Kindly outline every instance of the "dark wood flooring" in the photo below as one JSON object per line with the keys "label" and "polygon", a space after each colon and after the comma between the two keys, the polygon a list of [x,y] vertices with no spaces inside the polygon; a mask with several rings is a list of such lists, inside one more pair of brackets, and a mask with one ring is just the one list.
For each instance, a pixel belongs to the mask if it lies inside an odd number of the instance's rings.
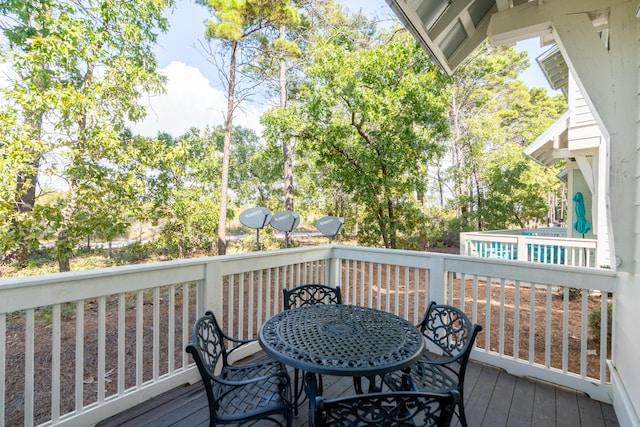
{"label": "dark wood flooring", "polygon": [[[619,425],[612,406],[592,400],[582,393],[576,392],[537,381],[512,376],[502,370],[476,363],[469,363],[465,381],[465,409],[470,427],[491,427],[506,426],[513,427],[536,426],[545,427],[554,426],[611,427]],[[98,424],[99,427],[188,426],[208,426],[208,411],[205,392],[200,383],[177,388],[127,411],[112,417]],[[336,397],[354,394],[351,378],[323,376],[325,396]],[[308,413],[307,406],[303,405],[294,421],[294,427],[307,426]],[[256,426],[262,425],[259,421]]]}

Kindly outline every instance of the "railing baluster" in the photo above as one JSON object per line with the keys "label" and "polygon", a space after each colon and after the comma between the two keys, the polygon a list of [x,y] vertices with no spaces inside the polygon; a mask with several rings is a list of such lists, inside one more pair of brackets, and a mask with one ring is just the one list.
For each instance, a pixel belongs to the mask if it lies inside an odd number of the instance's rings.
{"label": "railing baluster", "polygon": [[520,280],[516,280],[514,285],[515,289],[514,304],[514,323],[513,338],[514,342],[513,349],[513,357],[516,361],[519,357],[519,336],[520,326],[519,328],[520,320]]}
{"label": "railing baluster", "polygon": [[[0,392],[0,420],[2,420],[2,424],[4,423],[5,405],[6,407],[5,399],[5,395],[4,390],[6,390],[6,376],[4,367],[6,366],[6,351],[7,347],[6,336],[6,313],[0,313],[0,384],[2,392]],[[57,389],[53,389],[54,394]]]}
{"label": "railing baluster", "polygon": [[413,296],[414,305],[413,314],[414,312],[412,323],[416,324],[419,320],[419,306],[420,284],[419,286],[420,280],[420,269],[416,268],[414,270],[414,298]]}
{"label": "railing baluster", "polygon": [[[255,288],[254,281],[256,272],[252,271],[247,274],[249,275],[248,280],[248,294],[249,298],[248,305],[248,330],[247,334],[246,339],[250,339],[255,337],[254,332],[255,310],[254,311],[255,303]],[[243,304],[242,312],[245,312],[244,306]]]}
{"label": "railing baluster", "polygon": [[106,296],[102,296],[98,298],[98,347],[97,370],[97,379],[96,379],[98,387],[97,400],[101,405],[105,399],[105,391],[106,371],[105,367],[106,361]]}
{"label": "railing baluster", "polygon": [[529,356],[528,363],[533,364],[535,360],[535,336],[536,332],[535,323],[536,312],[535,309],[535,293],[536,285],[534,282],[530,282],[530,310],[529,333]]}
{"label": "railing baluster", "polygon": [[368,307],[372,307],[373,305],[373,295],[374,291],[372,286],[374,282],[373,277],[373,264],[375,263],[369,262],[368,265],[369,288],[368,299]]}
{"label": "railing baluster", "polygon": [[[51,323],[51,338],[52,342],[51,367],[51,419],[53,424],[60,420],[60,396],[61,392],[60,387],[61,348],[61,308],[60,304],[55,304],[52,306]],[[0,359],[0,366],[4,366],[4,364]],[[4,393],[0,393],[1,397],[3,397]],[[4,338],[4,334],[2,334],[2,338]]]}
{"label": "railing baluster", "polygon": [[34,368],[35,346],[34,342],[35,326],[35,322],[34,309],[28,309],[25,313],[26,317],[25,322],[25,342],[24,359],[25,363],[24,374],[24,425],[29,426],[34,424],[34,396],[35,392],[34,387]]}
{"label": "railing baluster", "polygon": [[409,282],[410,278],[409,267],[405,266],[403,270],[404,270],[404,275],[403,273],[404,281],[404,301],[403,305],[404,309],[404,313],[403,317],[408,320],[409,314],[409,298],[410,284]]}
{"label": "railing baluster", "polygon": [[[245,327],[244,305],[245,303],[245,285],[244,274],[240,273],[238,276],[239,287],[238,292],[238,303],[237,307],[238,313],[237,318],[234,313],[234,317],[238,320],[238,327],[237,331],[233,336],[238,337],[241,339],[247,339],[244,331]],[[252,318],[252,312],[247,314]]]}
{"label": "railing baluster", "polygon": [[599,353],[600,367],[600,374],[599,378],[601,382],[606,382],[606,363],[608,343],[608,331],[609,327],[608,314],[608,294],[604,291],[601,295],[600,330],[600,349]]}
{"label": "railing baluster", "polygon": [[[263,304],[264,296],[263,286],[264,286],[263,280],[263,276],[262,271],[258,271],[257,273],[258,279],[257,277],[258,295],[257,294],[258,302],[258,308],[257,312],[258,316],[257,321],[258,328],[264,323],[263,312],[265,308]],[[269,304],[267,302],[267,307]]]}
{"label": "railing baluster", "polygon": [[144,381],[143,375],[144,357],[144,290],[139,290],[136,294],[136,369],[136,388],[141,388]]}
{"label": "railing baluster", "polygon": [[154,287],[153,292],[153,317],[152,322],[153,326],[152,337],[152,380],[157,381],[159,376],[160,336],[160,290],[158,287]]}
{"label": "railing baluster", "polygon": [[236,334],[234,327],[236,317],[235,312],[235,275],[230,275],[228,278],[228,298],[227,303],[228,323],[227,330],[229,334],[234,335]]}
{"label": "railing baluster", "polygon": [[563,298],[563,332],[562,355],[562,371],[566,374],[568,371],[568,361],[569,353],[568,355],[569,343],[569,306],[570,296],[569,287],[564,287]]}
{"label": "railing baluster", "polygon": [[477,274],[473,274],[473,296],[472,317],[472,321],[475,323],[479,322],[478,321],[478,309],[477,305],[478,299],[478,278]]}
{"label": "railing baluster", "polygon": [[126,328],[126,293],[122,292],[118,295],[118,318],[117,322],[118,336],[117,372],[118,370],[117,379],[117,394],[122,395],[125,389],[125,356],[126,342],[125,338]]}
{"label": "railing baluster", "polygon": [[390,285],[391,281],[391,273],[390,266],[391,265],[387,264],[385,265],[386,271],[386,276],[385,274],[386,280],[385,286],[386,296],[386,305],[385,309],[388,313],[390,310],[390,293],[391,289]]}
{"label": "railing baluster", "polygon": [[[191,323],[189,317],[190,309],[189,305],[190,301],[189,294],[191,285],[187,283],[182,285],[182,340],[183,348],[191,339],[191,329],[190,327]],[[186,351],[182,351],[182,367],[185,368],[188,366],[189,362],[188,355]],[[198,306],[196,303],[196,307]]]}
{"label": "railing baluster", "polygon": [[84,308],[85,300],[80,300],[76,302],[76,336],[75,369],[75,405],[76,413],[82,413],[84,406],[83,400],[84,394],[84,387],[83,383],[84,379]]}
{"label": "railing baluster", "polygon": [[360,285],[360,305],[363,306],[365,305],[365,263],[364,261],[360,261],[359,266],[360,264],[360,281],[359,279]]}
{"label": "railing baluster", "polygon": [[545,340],[545,365],[547,368],[551,366],[550,360],[551,358],[551,344],[552,316],[552,285],[546,285],[546,307]]}
{"label": "railing baluster", "polygon": [[399,286],[400,281],[399,278],[399,274],[400,270],[398,265],[394,265],[395,279],[395,288],[394,309],[394,314],[399,315],[399,297],[400,293]]}
{"label": "railing baluster", "polygon": [[486,277],[485,302],[485,306],[486,310],[485,315],[485,349],[490,352],[491,349],[490,343],[491,333],[491,288],[492,278],[489,276]]}
{"label": "railing baluster", "polygon": [[505,326],[505,279],[501,277],[500,286],[500,297],[499,320],[499,353],[502,357],[504,354],[504,346],[505,338],[504,339]]}
{"label": "railing baluster", "polygon": [[167,371],[170,376],[174,375],[175,367],[175,319],[176,315],[175,311],[176,303],[176,284],[171,284],[168,288],[168,345],[167,352],[168,364]]}

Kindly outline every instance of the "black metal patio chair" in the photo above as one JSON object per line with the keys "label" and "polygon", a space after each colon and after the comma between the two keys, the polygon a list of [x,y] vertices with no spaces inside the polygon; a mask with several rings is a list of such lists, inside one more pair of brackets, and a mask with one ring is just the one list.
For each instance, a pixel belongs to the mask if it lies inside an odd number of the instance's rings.
{"label": "black metal patio chair", "polygon": [[334,287],[318,284],[304,284],[289,290],[285,288],[283,291],[283,306],[284,310],[300,307],[321,304],[342,304],[342,297],[340,287]]}
{"label": "black metal patio chair", "polygon": [[[196,321],[193,330],[193,342],[186,347],[186,351],[192,354],[203,381],[207,396],[210,415],[210,426],[229,423],[238,424],[253,420],[267,420],[277,425],[291,427],[293,416],[292,412],[290,379],[284,365],[274,360],[269,360],[257,363],[232,365],[228,360],[230,354],[254,340],[240,340],[227,336],[221,329],[212,311],[208,311]],[[227,350],[229,342],[233,347]]]}
{"label": "black metal patio chair", "polygon": [[[283,309],[286,310],[300,307],[311,306],[321,304],[342,304],[342,297],[340,287],[334,287],[318,284],[306,284],[290,289],[283,288]],[[298,400],[303,391],[302,378],[298,369],[294,368],[294,412],[297,416],[298,408]],[[322,382],[322,376],[318,374],[318,386],[321,391],[323,387]]]}
{"label": "black metal patio chair", "polygon": [[396,392],[364,394],[328,400],[316,396],[311,409],[313,415],[310,419],[310,427],[363,427],[370,426],[399,427],[412,426],[435,427],[448,427],[451,422],[455,405],[454,395],[456,391],[442,393],[436,392],[429,393],[423,392]]}
{"label": "black metal patio chair", "polygon": [[427,349],[418,362],[411,366],[409,375],[410,381],[403,381],[403,375],[406,371],[398,371],[385,375],[384,381],[391,390],[402,390],[407,388],[407,383],[412,391],[456,391],[455,396],[458,417],[463,427],[467,426],[463,400],[464,392],[464,379],[469,356],[478,333],[483,328],[479,325],[472,323],[462,310],[452,306],[431,302],[426,311],[424,318],[417,326],[426,339]]}

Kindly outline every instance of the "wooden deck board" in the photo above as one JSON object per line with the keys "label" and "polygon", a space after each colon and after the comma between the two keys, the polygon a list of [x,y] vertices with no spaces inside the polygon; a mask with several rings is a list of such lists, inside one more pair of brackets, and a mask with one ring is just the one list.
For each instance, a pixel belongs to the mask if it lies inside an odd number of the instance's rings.
{"label": "wooden deck board", "polygon": [[548,384],[540,382],[536,382],[535,387],[533,407],[532,426],[537,427],[541,427],[556,426],[555,388]]}
{"label": "wooden deck board", "polygon": [[516,378],[510,375],[505,375],[501,371],[497,379],[494,390],[486,410],[482,423],[482,425],[489,426],[496,426],[507,425],[507,421],[514,391],[516,382]]}
{"label": "wooden deck board", "polygon": [[[544,426],[589,427],[619,427],[612,406],[588,399],[584,394],[556,387],[545,383],[512,376],[502,370],[476,363],[470,363],[465,381],[465,409],[469,426],[516,427]],[[103,427],[178,426],[201,427],[208,426],[208,411],[205,393],[201,383],[173,389],[151,400],[102,422],[97,425]],[[348,377],[323,376],[324,395],[330,397],[344,396],[354,393],[352,379]],[[305,401],[294,420],[293,427],[308,427],[308,405]],[[457,420],[452,425],[459,425]]]}
{"label": "wooden deck board", "polygon": [[533,403],[535,388],[535,383],[529,380],[522,378],[516,378],[516,380],[513,395],[511,399],[510,411],[507,420],[507,425],[516,427],[521,426],[532,426],[533,408]]}
{"label": "wooden deck board", "polygon": [[555,396],[556,424],[557,427],[569,427],[573,425],[571,420],[579,419],[580,415],[579,414],[577,397],[577,393],[569,390],[557,388]]}

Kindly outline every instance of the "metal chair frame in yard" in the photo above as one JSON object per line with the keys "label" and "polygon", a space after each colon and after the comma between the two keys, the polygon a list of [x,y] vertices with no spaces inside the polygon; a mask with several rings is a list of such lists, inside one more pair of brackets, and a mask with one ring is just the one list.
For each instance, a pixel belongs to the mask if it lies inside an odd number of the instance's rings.
{"label": "metal chair frame in yard", "polygon": [[[304,284],[289,290],[285,288],[283,290],[283,309],[286,310],[301,307],[323,304],[342,304],[342,297],[340,287],[334,287],[318,284]],[[297,416],[298,410],[298,400],[303,392],[302,378],[297,367],[294,371],[294,412]],[[320,390],[323,388],[321,375],[318,375],[318,382]]]}
{"label": "metal chair frame in yard", "polygon": [[330,400],[326,400],[321,397],[316,397],[311,409],[313,415],[310,419],[310,427],[360,427],[373,426],[398,427],[403,426],[448,427],[451,422],[455,405],[454,395],[457,391],[443,393],[405,392],[377,393],[357,395]]}
{"label": "metal chair frame in yard", "polygon": [[[290,379],[284,365],[274,360],[263,361],[259,363],[230,365],[227,358],[236,350],[255,340],[240,340],[227,336],[221,329],[212,311],[208,311],[196,321],[193,330],[193,342],[186,347],[186,351],[192,354],[203,381],[207,396],[210,414],[210,425],[227,424],[240,424],[253,420],[268,420],[277,425],[291,427],[293,416],[292,412]],[[235,346],[229,350],[225,347],[230,343]],[[278,415],[282,415],[284,419],[280,420]]]}
{"label": "metal chair frame in yard", "polygon": [[[467,426],[463,400],[464,392],[464,379],[469,356],[474,344],[477,334],[483,329],[480,325],[472,323],[462,310],[452,306],[431,302],[422,320],[417,326],[425,338],[427,349],[419,361],[410,367],[410,377],[409,386],[414,391],[430,392],[435,391],[457,391],[454,395],[458,412],[458,417],[463,427]],[[391,390],[402,390],[407,388],[407,381],[402,382],[404,372],[398,371],[386,375],[383,380]]]}

